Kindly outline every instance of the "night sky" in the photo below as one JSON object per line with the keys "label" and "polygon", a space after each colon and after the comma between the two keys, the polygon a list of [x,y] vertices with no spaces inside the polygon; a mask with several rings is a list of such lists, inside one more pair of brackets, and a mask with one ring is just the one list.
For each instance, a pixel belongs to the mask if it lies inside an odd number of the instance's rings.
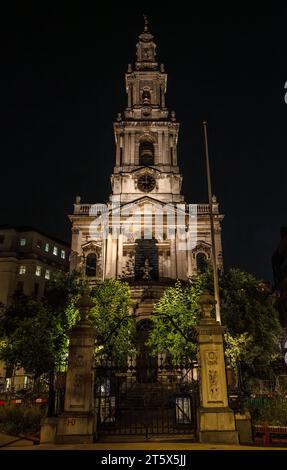
{"label": "night sky", "polygon": [[210,156],[212,164],[213,191],[219,199],[221,210],[225,215],[223,226],[223,251],[225,266],[239,266],[266,280],[272,280],[271,256],[279,241],[280,226],[287,225],[287,106],[284,100],[284,85],[287,80],[287,9],[261,6],[254,9],[229,10],[219,6],[208,8],[206,3],[190,12],[176,6],[184,2],[144,4],[139,6],[114,8],[109,4],[100,11],[64,9],[30,10],[26,7],[13,10],[1,9],[1,65],[0,84],[1,148],[0,224],[30,225],[66,240],[70,240],[70,223],[67,215],[72,212],[75,195],[81,195],[84,203],[106,202],[111,191],[110,178],[115,160],[114,141],[112,123],[126,105],[124,75],[128,63],[134,62],[137,38],[143,29],[142,13],[148,14],[157,45],[158,61],[164,63],[168,74],[167,106],[176,111],[176,116],[181,124],[179,144],[179,164],[184,177],[183,189],[187,203],[207,202],[204,160],[202,121],[208,120]]}

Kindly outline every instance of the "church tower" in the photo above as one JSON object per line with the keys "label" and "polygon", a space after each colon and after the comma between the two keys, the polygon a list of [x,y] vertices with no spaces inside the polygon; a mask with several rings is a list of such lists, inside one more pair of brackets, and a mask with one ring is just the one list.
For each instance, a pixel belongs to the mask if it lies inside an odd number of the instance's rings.
{"label": "church tower", "polygon": [[113,195],[118,195],[122,204],[141,198],[145,194],[149,194],[152,198],[166,203],[183,202],[183,197],[180,193],[182,179],[177,164],[177,146],[179,125],[176,121],[174,112],[170,113],[166,107],[165,98],[167,83],[167,75],[164,70],[163,64],[159,65],[156,59],[156,46],[146,20],[144,31],[139,37],[137,48],[137,59],[133,68],[130,63],[125,78],[127,97],[127,106],[124,113],[124,119],[119,113],[117,121],[114,125],[116,148],[116,163],[112,180]]}
{"label": "church tower", "polygon": [[[136,61],[133,65],[129,64],[125,79],[127,98],[127,106],[123,113],[118,113],[114,128],[116,153],[114,170],[111,179],[112,192],[107,204],[84,204],[78,196],[74,205],[74,212],[70,217],[72,224],[72,237],[71,270],[80,270],[89,280],[91,285],[106,278],[117,278],[127,280],[133,283],[168,283],[177,279],[186,280],[200,272],[204,263],[211,259],[211,241],[209,211],[209,204],[187,204],[181,192],[182,180],[178,165],[177,145],[178,141],[179,127],[174,111],[170,111],[166,105],[167,74],[163,65],[157,62],[156,45],[147,20],[145,19],[144,31],[140,34],[136,48]],[[216,253],[219,270],[222,268],[221,223],[223,216],[219,214],[218,204],[214,196],[213,203]]]}

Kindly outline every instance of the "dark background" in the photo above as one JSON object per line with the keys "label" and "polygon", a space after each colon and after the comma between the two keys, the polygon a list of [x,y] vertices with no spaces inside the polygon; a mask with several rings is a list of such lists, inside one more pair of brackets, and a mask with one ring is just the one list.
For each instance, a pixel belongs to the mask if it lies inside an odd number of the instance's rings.
{"label": "dark background", "polygon": [[0,224],[30,225],[66,240],[70,240],[70,225],[67,215],[72,212],[75,195],[81,195],[84,203],[106,202],[111,190],[109,181],[115,158],[112,124],[118,112],[123,110],[126,104],[124,77],[128,62],[134,62],[137,38],[143,27],[142,13],[148,13],[158,49],[158,61],[164,63],[169,74],[167,104],[170,109],[175,109],[177,118],[181,124],[179,147],[179,162],[184,178],[184,191],[187,202],[207,202],[205,177],[202,120],[208,120],[210,155],[212,163],[213,191],[218,197],[221,209],[225,216],[223,227],[223,250],[225,266],[239,266],[267,280],[272,280],[271,256],[279,241],[279,227],[287,224],[286,172],[287,166],[287,105],[284,101],[284,85],[287,80],[286,54],[287,8],[258,6],[242,9],[204,6],[186,10],[183,2],[145,4],[133,7],[124,3],[116,9],[111,3],[97,9],[48,8],[44,10],[34,6],[30,8],[23,6],[0,10],[1,37],[0,112],[1,119],[0,159]]}

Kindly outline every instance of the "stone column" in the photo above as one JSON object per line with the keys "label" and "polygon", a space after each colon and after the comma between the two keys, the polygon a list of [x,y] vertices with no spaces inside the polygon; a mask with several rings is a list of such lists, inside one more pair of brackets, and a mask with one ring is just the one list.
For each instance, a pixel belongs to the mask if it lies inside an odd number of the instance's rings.
{"label": "stone column", "polygon": [[120,166],[121,164],[120,160],[121,144],[121,138],[120,134],[117,134],[116,147],[116,166]]}
{"label": "stone column", "polygon": [[131,90],[132,92],[131,87],[130,85],[128,88],[128,107],[130,110],[131,106]]}
{"label": "stone column", "polygon": [[163,162],[163,132],[160,130],[158,134],[158,160],[155,162],[158,164],[162,164]]}
{"label": "stone column", "polygon": [[68,362],[68,368],[67,372],[64,411],[58,418],[56,436],[56,443],[82,443],[93,442],[95,438],[96,428],[96,417],[94,412],[93,393],[93,374],[94,352],[96,332],[91,322],[88,317],[89,311],[93,304],[88,295],[84,294],[80,299],[78,303],[78,307],[81,315],[81,320],[76,326],[72,328],[69,335],[70,339]]}
{"label": "stone column", "polygon": [[135,165],[135,132],[133,131],[131,132],[130,143],[130,163],[133,165]]}
{"label": "stone column", "polygon": [[118,246],[117,253],[117,276],[119,279],[122,275],[122,267],[123,249],[123,235],[124,234],[120,233],[117,242]]}
{"label": "stone column", "polygon": [[[177,278],[176,265],[176,242],[175,238],[171,238],[170,241],[170,276],[172,279],[176,279]],[[175,236],[176,238],[176,234],[175,232]]]}
{"label": "stone column", "polygon": [[198,409],[198,431],[199,441],[209,443],[227,443],[231,444],[238,443],[238,434],[236,430],[234,412],[228,407],[228,400],[226,374],[224,357],[223,338],[224,328],[210,315],[215,303],[213,297],[205,293],[200,297],[200,303],[203,317],[197,328],[199,351],[198,350],[200,376],[199,380],[200,390],[200,406]]}

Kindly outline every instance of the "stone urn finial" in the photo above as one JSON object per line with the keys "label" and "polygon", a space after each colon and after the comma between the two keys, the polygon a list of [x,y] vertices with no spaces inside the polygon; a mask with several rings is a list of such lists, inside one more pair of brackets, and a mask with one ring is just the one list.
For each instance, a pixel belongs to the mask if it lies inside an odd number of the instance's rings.
{"label": "stone urn finial", "polygon": [[202,312],[202,316],[204,320],[208,320],[212,318],[211,313],[214,306],[216,302],[215,301],[213,296],[208,292],[203,292],[199,298],[199,302]]}
{"label": "stone urn finial", "polygon": [[93,306],[94,305],[92,301],[88,292],[89,291],[84,291],[78,300],[76,304],[76,306],[79,310],[81,319],[81,321],[85,321],[89,320],[89,314],[90,310]]}

